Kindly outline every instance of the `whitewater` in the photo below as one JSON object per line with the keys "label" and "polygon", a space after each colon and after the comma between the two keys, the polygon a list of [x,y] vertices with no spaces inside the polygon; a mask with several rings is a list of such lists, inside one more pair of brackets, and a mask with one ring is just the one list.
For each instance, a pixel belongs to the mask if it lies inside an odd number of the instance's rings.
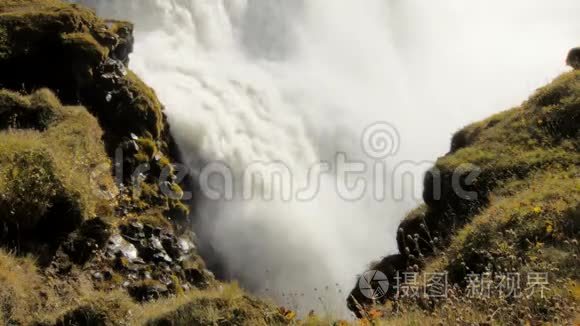
{"label": "whitewater", "polygon": [[[246,289],[304,313],[311,309],[335,315],[347,315],[344,302],[358,275],[364,272],[370,262],[395,251],[395,230],[401,218],[420,202],[422,172],[439,156],[448,151],[450,136],[464,125],[521,103],[532,91],[565,70],[564,59],[567,50],[578,45],[580,4],[577,0],[543,1],[389,0],[82,0],[102,16],[134,21],[136,42],[130,65],[157,93],[165,106],[171,130],[195,181],[209,163],[218,162],[231,170],[234,179],[243,183],[244,170],[256,163],[282,163],[291,171],[293,183],[304,184],[313,165],[330,161],[330,172],[323,175],[310,200],[253,197],[209,198],[202,192],[196,196],[195,225],[201,252],[220,277],[239,281]],[[406,181],[394,180],[403,175],[382,178],[368,170],[361,177],[372,187],[385,185],[387,198],[379,200],[367,193],[356,200],[344,199],[335,187],[341,177],[333,163],[339,154],[372,167],[379,159],[390,172],[406,162]],[[364,132],[376,122],[388,123],[387,137],[373,144],[387,151],[385,155],[372,155],[365,146]],[[261,191],[278,189],[266,181]]]}

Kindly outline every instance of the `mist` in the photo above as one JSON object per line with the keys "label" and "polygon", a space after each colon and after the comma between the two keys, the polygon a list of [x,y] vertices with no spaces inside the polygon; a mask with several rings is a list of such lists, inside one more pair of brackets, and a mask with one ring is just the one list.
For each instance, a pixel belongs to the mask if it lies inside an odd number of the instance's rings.
{"label": "mist", "polygon": [[[195,220],[199,246],[210,266],[219,266],[223,278],[238,280],[243,287],[304,313],[313,308],[323,313],[347,315],[344,301],[359,274],[365,271],[369,262],[396,251],[395,230],[405,213],[419,204],[423,170],[448,150],[451,135],[463,126],[523,102],[533,91],[567,69],[563,62],[567,51],[578,44],[580,4],[577,0],[544,1],[386,0],[349,1],[263,0],[82,0],[103,16],[132,20],[136,25],[136,43],[130,66],[156,91],[165,106],[171,129],[187,164],[192,168],[194,181],[208,163],[218,162],[230,168],[237,185],[243,182],[244,170],[255,163],[282,162],[291,172],[293,184],[305,184],[313,163],[328,161],[332,171],[323,175],[314,197],[306,201],[295,198],[266,200],[258,193],[253,198],[209,199],[199,193]],[[390,178],[379,178],[371,171],[361,174],[369,187],[386,186],[386,199],[378,200],[368,192],[357,200],[346,200],[337,190],[336,183],[344,181],[334,165],[338,153],[371,167],[378,160],[365,149],[363,136],[368,127],[381,120],[393,127],[378,145],[389,147],[388,155],[378,155]],[[414,178],[401,183],[392,173],[401,162],[408,162]],[[279,188],[266,182],[260,191]]]}

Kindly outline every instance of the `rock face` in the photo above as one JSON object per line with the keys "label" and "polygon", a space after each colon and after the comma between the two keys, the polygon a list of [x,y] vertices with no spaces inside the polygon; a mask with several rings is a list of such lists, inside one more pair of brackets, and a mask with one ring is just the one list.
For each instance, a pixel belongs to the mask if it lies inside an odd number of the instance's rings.
{"label": "rock face", "polygon": [[580,47],[576,47],[578,48],[571,49],[567,57],[566,64],[577,70],[580,69]]}
{"label": "rock face", "polygon": [[[540,89],[519,107],[495,115],[483,121],[466,127],[453,137],[451,151],[445,156],[438,159],[434,167],[425,175],[423,196],[425,204],[408,214],[401,223],[397,235],[399,253],[386,257],[368,269],[382,271],[393,285],[405,285],[402,273],[416,273],[419,280],[434,273],[445,273],[449,287],[449,300],[420,295],[416,297],[403,296],[392,285],[383,297],[373,300],[365,296],[357,285],[348,300],[348,305],[360,318],[368,315],[372,303],[390,303],[392,310],[384,306],[385,314],[393,316],[409,311],[422,311],[435,323],[470,323],[491,322],[485,318],[493,313],[493,320],[500,324],[519,324],[521,320],[558,322],[574,318],[577,296],[573,294],[580,279],[578,272],[577,243],[580,236],[580,192],[577,185],[580,159],[580,70],[574,70],[560,76],[550,84]],[[496,296],[480,300],[469,297],[468,275],[489,273],[493,281],[510,273],[521,273],[523,289],[528,276],[535,271],[545,271],[551,281],[551,294],[544,298],[533,297],[518,300]],[[568,63],[574,66],[578,52],[574,49],[568,59]],[[427,282],[418,289],[423,293],[430,288]]]}
{"label": "rock face", "polygon": [[[143,83],[129,68],[129,56],[133,47],[133,26],[130,22],[100,20],[90,9],[58,0],[2,0],[0,4],[0,301],[0,324],[99,324],[142,324],[161,316],[170,324],[174,311],[194,298],[204,300],[224,312],[223,320],[230,318],[222,307],[220,286],[197,253],[189,218],[189,208],[180,201],[182,189],[176,182],[171,164],[173,143],[162,107],[153,90]],[[263,323],[280,316],[275,307],[262,303],[262,311],[249,313],[245,324]],[[252,310],[250,300],[236,294],[228,300]],[[198,309],[191,318],[206,313]]]}

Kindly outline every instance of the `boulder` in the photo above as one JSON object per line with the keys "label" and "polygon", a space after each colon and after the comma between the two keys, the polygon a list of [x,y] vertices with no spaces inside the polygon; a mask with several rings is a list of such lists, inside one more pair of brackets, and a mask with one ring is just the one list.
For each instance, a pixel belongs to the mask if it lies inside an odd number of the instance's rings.
{"label": "boulder", "polygon": [[568,54],[566,61],[566,64],[570,66],[574,69],[580,69],[580,47],[576,47],[576,48],[571,49]]}

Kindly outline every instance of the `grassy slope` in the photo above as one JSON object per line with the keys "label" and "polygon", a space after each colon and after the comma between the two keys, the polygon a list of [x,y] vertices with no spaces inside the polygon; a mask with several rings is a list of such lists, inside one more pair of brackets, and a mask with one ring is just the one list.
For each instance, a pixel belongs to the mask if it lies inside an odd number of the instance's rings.
{"label": "grassy slope", "polygon": [[[386,322],[421,324],[460,322],[519,323],[523,320],[559,323],[578,319],[578,303],[580,299],[579,249],[578,242],[580,235],[580,134],[580,71],[576,70],[561,75],[548,85],[540,89],[527,101],[519,107],[497,114],[481,122],[470,125],[457,133],[453,139],[451,152],[438,160],[432,171],[426,175],[424,196],[426,204],[409,214],[402,222],[398,234],[399,254],[386,258],[371,268],[381,269],[390,276],[397,271],[448,272],[450,284],[455,285],[449,300],[405,299],[385,302],[377,307],[366,309],[376,316],[390,316]],[[537,297],[517,299],[501,298],[472,299],[468,297],[466,277],[471,273],[492,273],[493,277],[512,272],[521,273],[523,290],[526,286],[527,272],[549,272],[549,288],[544,299]],[[472,191],[471,197],[458,195],[452,188],[452,174],[457,171],[461,181],[471,171],[478,171],[478,175],[469,186],[462,183],[465,189]],[[354,289],[353,296],[362,304],[370,304]],[[439,200],[435,191],[439,182],[442,190]]]}

